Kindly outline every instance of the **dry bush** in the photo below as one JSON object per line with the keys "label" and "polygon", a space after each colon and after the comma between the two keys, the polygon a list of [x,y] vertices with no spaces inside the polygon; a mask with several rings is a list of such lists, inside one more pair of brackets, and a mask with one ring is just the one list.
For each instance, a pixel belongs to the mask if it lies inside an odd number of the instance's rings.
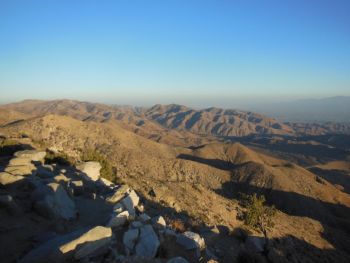
{"label": "dry bush", "polygon": [[167,218],[167,222],[168,226],[169,226],[174,230],[181,233],[185,232],[187,230],[185,225],[183,221],[181,219],[175,218],[176,219]]}

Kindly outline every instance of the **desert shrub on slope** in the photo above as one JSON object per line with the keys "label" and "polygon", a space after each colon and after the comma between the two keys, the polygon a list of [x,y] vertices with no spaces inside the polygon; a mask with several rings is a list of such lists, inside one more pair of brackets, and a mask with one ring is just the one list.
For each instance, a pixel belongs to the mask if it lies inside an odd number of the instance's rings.
{"label": "desert shrub on slope", "polygon": [[248,195],[243,197],[242,204],[246,209],[244,216],[244,220],[245,224],[262,232],[266,238],[268,229],[274,226],[273,218],[276,213],[276,209],[272,206],[272,207],[265,205],[265,197],[262,195],[258,196],[254,193],[253,195]]}

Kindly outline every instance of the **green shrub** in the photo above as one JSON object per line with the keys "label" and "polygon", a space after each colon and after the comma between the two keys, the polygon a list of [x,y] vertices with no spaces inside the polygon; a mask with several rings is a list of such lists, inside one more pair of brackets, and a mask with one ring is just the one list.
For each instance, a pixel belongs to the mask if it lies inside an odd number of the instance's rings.
{"label": "green shrub", "polygon": [[276,213],[276,210],[274,206],[270,207],[270,206],[265,205],[265,197],[262,195],[258,196],[254,193],[253,195],[247,195],[242,199],[242,204],[246,209],[243,216],[245,224],[253,228],[261,231],[266,237],[266,233],[268,229],[274,226],[273,218]]}
{"label": "green shrub", "polygon": [[114,169],[110,162],[106,159],[104,155],[93,149],[86,149],[82,152],[81,156],[81,160],[84,161],[96,161],[100,163],[102,168],[101,169],[101,177],[102,177],[109,180],[113,182],[116,182],[117,178],[116,178]]}

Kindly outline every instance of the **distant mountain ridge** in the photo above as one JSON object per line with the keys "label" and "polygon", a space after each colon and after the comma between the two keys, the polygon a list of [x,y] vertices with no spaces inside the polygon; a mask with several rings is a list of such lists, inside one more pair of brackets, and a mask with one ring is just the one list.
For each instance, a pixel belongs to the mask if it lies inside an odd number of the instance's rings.
{"label": "distant mountain ridge", "polygon": [[67,100],[41,101],[39,100],[28,100],[2,106],[2,108],[27,114],[34,116],[43,116],[49,114],[54,114],[70,116],[77,119],[87,121],[87,120],[104,122],[114,120],[122,124],[135,126],[141,129],[146,126],[150,126],[154,130],[162,128],[192,133],[197,135],[222,136],[244,136],[252,134],[274,134],[289,135],[293,134],[293,130],[288,126],[271,118],[255,113],[236,110],[215,108],[209,108],[201,110],[197,110],[184,106],[175,104],[165,105],[158,104],[150,108],[136,108],[125,106],[111,106],[102,104]]}
{"label": "distant mountain ridge", "polygon": [[68,116],[85,121],[107,122],[114,121],[123,127],[145,137],[161,142],[174,142],[173,145],[191,145],[204,143],[202,137],[218,137],[222,138],[237,137],[252,135],[286,135],[290,136],[305,135],[342,134],[350,134],[350,122],[344,123],[336,123],[332,122],[324,123],[285,123],[254,112],[231,109],[223,109],[213,107],[199,110],[181,105],[174,104],[164,105],[158,104],[151,107],[114,106],[97,103],[83,102],[72,100],[55,100],[51,101],[33,100],[26,100],[21,102],[4,105],[0,107],[1,109],[32,117],[53,114]]}
{"label": "distant mountain ridge", "polygon": [[173,104],[168,105],[156,105],[145,111],[144,113],[147,118],[155,121],[167,128],[185,130],[189,131],[196,134],[202,134],[218,136],[244,136],[252,134],[280,134],[282,135],[293,134],[293,130],[286,125],[275,120],[256,113],[242,111],[229,109],[212,108],[208,108],[200,110],[195,110],[184,106]]}

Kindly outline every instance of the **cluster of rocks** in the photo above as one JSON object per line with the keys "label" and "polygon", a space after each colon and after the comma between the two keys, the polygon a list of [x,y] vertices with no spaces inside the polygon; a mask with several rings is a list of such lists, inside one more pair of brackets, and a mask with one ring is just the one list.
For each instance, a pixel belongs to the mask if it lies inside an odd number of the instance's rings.
{"label": "cluster of rocks", "polygon": [[15,158],[10,159],[9,163],[2,173],[0,171],[0,183],[3,185],[11,184],[24,179],[24,176],[35,175],[37,171],[35,163],[41,163],[45,156],[47,152],[43,152],[31,150],[24,150],[26,151],[15,152]]}
{"label": "cluster of rocks", "polygon": [[[204,239],[198,234],[190,231],[179,233],[167,226],[166,222],[162,216],[149,216],[146,211],[137,193],[127,185],[116,185],[109,181],[100,177],[101,165],[97,162],[84,162],[72,167],[65,167],[55,164],[44,164],[45,151],[27,150],[15,153],[13,158],[9,160],[8,165],[2,168],[0,174],[0,189],[6,189],[0,193],[0,207],[6,208],[9,213],[14,216],[26,213],[34,213],[46,220],[55,223],[59,231],[47,233],[43,233],[39,243],[32,248],[22,251],[16,260],[23,263],[32,262],[159,262],[181,263],[191,261],[197,261],[205,249]],[[106,211],[105,216],[99,214],[89,204],[95,204]],[[160,250],[176,246],[175,252],[161,254]],[[191,257],[184,259],[188,252]],[[26,192],[25,198],[21,197]],[[179,257],[180,253],[184,257]]]}

